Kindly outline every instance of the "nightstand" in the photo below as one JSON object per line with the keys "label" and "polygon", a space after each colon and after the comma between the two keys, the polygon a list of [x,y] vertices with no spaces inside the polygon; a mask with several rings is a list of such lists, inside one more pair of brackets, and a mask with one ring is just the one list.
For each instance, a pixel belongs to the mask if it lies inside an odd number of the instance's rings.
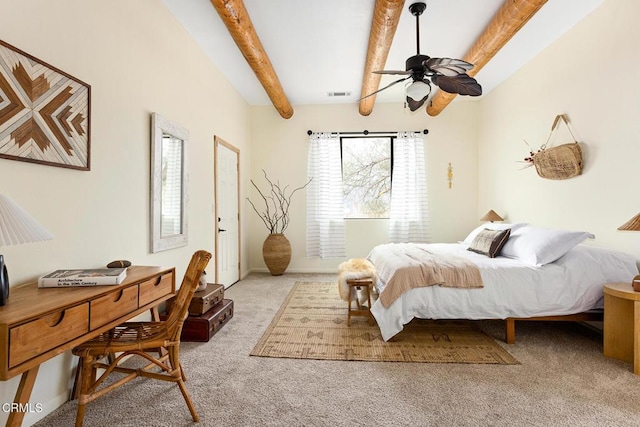
{"label": "nightstand", "polygon": [[618,359],[633,363],[633,374],[640,374],[640,292],[635,292],[630,283],[612,283],[604,285],[604,356]]}

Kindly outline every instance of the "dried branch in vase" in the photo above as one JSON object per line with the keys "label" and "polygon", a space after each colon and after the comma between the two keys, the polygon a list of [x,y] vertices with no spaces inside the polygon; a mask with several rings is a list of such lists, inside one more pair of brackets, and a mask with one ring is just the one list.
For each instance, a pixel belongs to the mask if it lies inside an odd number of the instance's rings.
{"label": "dried branch in vase", "polygon": [[258,192],[264,203],[264,208],[260,211],[248,197],[247,199],[264,224],[271,234],[277,234],[284,233],[288,226],[290,218],[289,211],[292,197],[296,192],[305,188],[312,180],[311,178],[302,186],[289,191],[289,185],[282,187],[279,181],[274,182],[269,179],[265,171],[263,170],[264,176],[269,185],[269,191],[263,192],[256,184],[253,180],[249,180],[253,186]]}

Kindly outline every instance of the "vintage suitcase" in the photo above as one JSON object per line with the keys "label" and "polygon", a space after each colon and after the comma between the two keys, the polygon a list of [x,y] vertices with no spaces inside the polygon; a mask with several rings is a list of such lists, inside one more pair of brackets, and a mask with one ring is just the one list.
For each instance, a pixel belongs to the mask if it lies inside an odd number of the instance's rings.
{"label": "vintage suitcase", "polygon": [[217,304],[223,300],[224,296],[224,286],[220,284],[216,284],[208,283],[206,289],[202,291],[196,292],[194,294],[188,309],[189,315],[195,316],[204,314]]}
{"label": "vintage suitcase", "polygon": [[[190,316],[198,316],[203,314],[223,300],[224,296],[224,286],[220,284],[216,284],[208,283],[206,290],[195,292],[189,305],[188,312]],[[167,301],[167,312],[171,309],[172,300]]]}
{"label": "vintage suitcase", "polygon": [[229,299],[224,299],[204,314],[197,316],[189,316],[185,319],[180,340],[184,341],[206,342],[228,322],[233,316],[233,301]]}

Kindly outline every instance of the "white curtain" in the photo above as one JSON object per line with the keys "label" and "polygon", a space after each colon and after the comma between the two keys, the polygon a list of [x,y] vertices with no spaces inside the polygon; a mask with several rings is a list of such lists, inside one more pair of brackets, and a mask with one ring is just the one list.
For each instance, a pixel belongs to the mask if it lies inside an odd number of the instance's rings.
{"label": "white curtain", "polygon": [[424,152],[424,142],[421,134],[410,132],[399,132],[394,142],[392,181],[389,228],[389,241],[394,242],[416,242],[425,243],[430,242],[430,222],[428,210],[428,204],[425,161]]}
{"label": "white curtain", "polygon": [[315,133],[310,136],[308,158],[308,177],[313,179],[307,188],[307,242],[306,247],[307,257],[316,257],[325,258],[338,257],[342,258],[346,257],[345,233],[340,143],[338,136],[325,133]]}

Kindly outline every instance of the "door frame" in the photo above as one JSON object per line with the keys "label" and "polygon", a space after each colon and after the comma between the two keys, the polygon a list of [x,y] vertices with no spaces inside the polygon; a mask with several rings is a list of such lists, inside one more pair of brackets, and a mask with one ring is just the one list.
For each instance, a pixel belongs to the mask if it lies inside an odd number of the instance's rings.
{"label": "door frame", "polygon": [[218,146],[221,145],[237,154],[237,198],[238,204],[237,208],[238,216],[237,220],[238,224],[238,280],[241,280],[241,232],[240,187],[240,150],[217,135],[214,135],[214,214],[215,228],[214,232],[215,236],[214,250],[215,256],[215,282],[218,283],[219,271],[219,250],[218,215]]}

